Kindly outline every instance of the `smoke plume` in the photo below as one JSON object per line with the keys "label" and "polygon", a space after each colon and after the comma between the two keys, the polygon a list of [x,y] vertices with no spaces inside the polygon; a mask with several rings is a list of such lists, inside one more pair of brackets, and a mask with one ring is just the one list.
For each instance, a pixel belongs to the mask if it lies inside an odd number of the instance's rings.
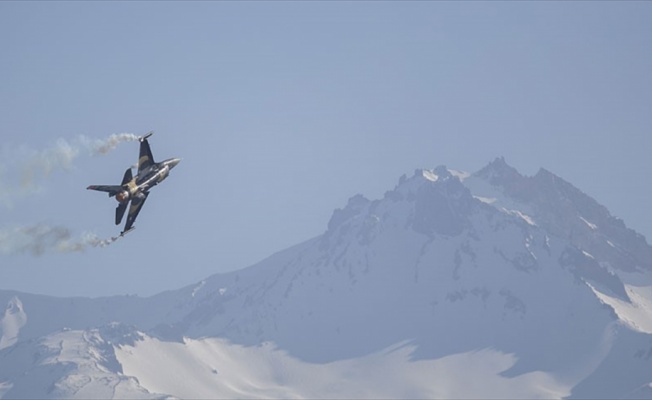
{"label": "smoke plume", "polygon": [[129,133],[122,133],[118,134],[111,134],[108,138],[104,139],[95,139],[91,140],[83,136],[80,137],[80,139],[91,151],[92,155],[102,154],[106,154],[114,149],[121,143],[127,141],[137,141],[141,138],[139,136]]}
{"label": "smoke plume", "polygon": [[113,237],[106,239],[100,239],[95,233],[84,233],[80,238],[73,238],[69,229],[62,226],[52,226],[44,224],[36,224],[34,225],[0,229],[0,253],[5,254],[21,254],[42,255],[48,251],[53,251],[63,253],[82,252],[91,247],[106,247],[118,240],[120,236]]}
{"label": "smoke plume", "polygon": [[23,147],[16,149],[3,149],[0,161],[0,203],[7,207],[11,207],[13,199],[23,197],[42,191],[41,184],[49,178],[54,172],[71,170],[75,161],[80,155],[85,154],[92,156],[104,155],[112,151],[121,143],[129,141],[138,141],[140,137],[130,133],[111,134],[103,139],[96,139],[81,135],[72,140],[58,139],[53,146],[40,150],[36,150]]}
{"label": "smoke plume", "polygon": [[[0,204],[10,208],[13,204],[13,200],[40,192],[44,183],[55,172],[71,170],[77,158],[84,154],[90,156],[104,155],[110,152],[123,142],[139,140],[139,136],[129,133],[111,134],[102,140],[81,136],[71,140],[59,139],[52,146],[38,150],[23,147],[15,148],[0,148]],[[50,251],[65,253],[82,252],[89,248],[109,246],[121,237],[102,239],[93,233],[86,233],[74,238],[69,229],[63,226],[52,226],[45,223],[12,227],[0,227],[0,254],[21,254],[41,255]]]}

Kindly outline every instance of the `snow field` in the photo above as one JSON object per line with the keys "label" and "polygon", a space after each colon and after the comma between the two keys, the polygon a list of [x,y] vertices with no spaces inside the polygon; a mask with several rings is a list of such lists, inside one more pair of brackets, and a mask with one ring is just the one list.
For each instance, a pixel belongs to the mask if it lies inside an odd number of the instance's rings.
{"label": "snow field", "polygon": [[452,355],[433,360],[411,360],[414,346],[404,342],[363,357],[320,364],[305,362],[291,356],[269,343],[247,347],[230,343],[220,338],[185,339],[183,343],[166,342],[148,337],[132,346],[123,346],[115,350],[125,375],[136,377],[142,386],[151,392],[166,393],[175,397],[204,399],[221,398],[481,398],[561,398],[570,394],[570,387],[557,381],[552,374],[537,371],[510,378],[500,375],[515,364],[517,357],[491,349],[485,349]]}

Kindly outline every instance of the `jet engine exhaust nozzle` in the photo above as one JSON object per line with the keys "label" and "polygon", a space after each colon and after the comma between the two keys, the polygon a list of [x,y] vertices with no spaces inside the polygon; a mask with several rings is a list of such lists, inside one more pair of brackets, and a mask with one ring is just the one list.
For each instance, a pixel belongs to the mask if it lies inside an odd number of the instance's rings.
{"label": "jet engine exhaust nozzle", "polygon": [[120,192],[116,195],[116,199],[119,203],[123,203],[129,200],[130,196],[128,191],[125,190]]}

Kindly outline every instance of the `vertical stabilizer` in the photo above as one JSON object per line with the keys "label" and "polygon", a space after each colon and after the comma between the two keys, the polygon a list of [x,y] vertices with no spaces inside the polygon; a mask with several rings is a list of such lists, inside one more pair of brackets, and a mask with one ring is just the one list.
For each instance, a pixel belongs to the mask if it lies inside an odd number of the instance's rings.
{"label": "vertical stabilizer", "polygon": [[123,177],[121,185],[124,185],[129,182],[133,179],[133,174],[132,176],[131,168],[128,168],[125,172],[124,176]]}

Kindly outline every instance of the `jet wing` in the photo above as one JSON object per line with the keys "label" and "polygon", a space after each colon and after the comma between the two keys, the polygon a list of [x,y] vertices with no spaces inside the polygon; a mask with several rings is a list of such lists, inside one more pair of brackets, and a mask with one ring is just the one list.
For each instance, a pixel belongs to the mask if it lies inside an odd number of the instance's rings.
{"label": "jet wing", "polygon": [[155,164],[150,147],[147,140],[147,136],[141,140],[139,157],[138,166],[138,171],[139,173],[151,165]]}
{"label": "jet wing", "polygon": [[120,203],[116,208],[115,220],[115,224],[118,225],[120,224],[123,218],[125,212],[127,208],[127,202],[123,202],[125,203]]}
{"label": "jet wing", "polygon": [[136,196],[131,200],[131,204],[129,209],[126,223],[124,229],[122,233],[123,234],[131,230],[136,219],[146,199],[147,199],[148,193],[144,192],[142,197]]}

